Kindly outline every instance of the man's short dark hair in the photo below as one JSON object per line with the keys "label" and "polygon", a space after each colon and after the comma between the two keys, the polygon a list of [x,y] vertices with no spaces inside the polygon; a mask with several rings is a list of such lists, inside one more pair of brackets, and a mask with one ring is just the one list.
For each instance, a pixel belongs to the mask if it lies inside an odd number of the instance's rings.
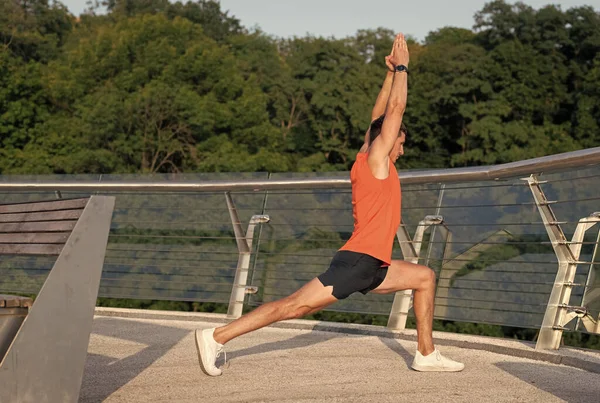
{"label": "man's short dark hair", "polygon": [[[369,145],[370,146],[376,138],[380,135],[383,123],[385,118],[385,114],[372,121],[370,126]],[[401,125],[400,132],[404,132],[406,137],[408,135],[407,126],[403,123]]]}

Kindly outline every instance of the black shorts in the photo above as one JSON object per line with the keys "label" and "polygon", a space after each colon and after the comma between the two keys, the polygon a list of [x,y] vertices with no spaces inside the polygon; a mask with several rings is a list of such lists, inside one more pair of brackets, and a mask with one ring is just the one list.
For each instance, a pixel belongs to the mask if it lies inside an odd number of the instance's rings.
{"label": "black shorts", "polygon": [[383,281],[387,273],[387,267],[382,267],[382,261],[366,254],[343,250],[337,252],[331,262],[330,266],[326,272],[318,276],[318,278],[324,286],[333,286],[333,296],[339,299],[344,299],[357,291],[366,294],[370,291],[378,287]]}

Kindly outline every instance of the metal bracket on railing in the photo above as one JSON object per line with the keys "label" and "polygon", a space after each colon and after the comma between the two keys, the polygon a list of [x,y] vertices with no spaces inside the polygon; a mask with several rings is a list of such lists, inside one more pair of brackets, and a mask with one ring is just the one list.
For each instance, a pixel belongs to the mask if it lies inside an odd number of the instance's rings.
{"label": "metal bracket on railing", "polygon": [[[427,215],[424,219],[420,221],[415,233],[414,239],[412,240],[405,225],[401,224],[398,229],[397,234],[398,241],[405,261],[416,264],[419,259],[424,233],[431,225],[441,225],[447,230],[445,226],[443,217],[439,215]],[[388,320],[387,328],[394,330],[400,330],[405,329],[408,313],[412,305],[412,290],[405,290],[396,292]]]}
{"label": "metal bracket on railing", "polygon": [[258,293],[258,287],[256,286],[246,286],[245,289],[245,294],[254,294]]}
{"label": "metal bracket on railing", "polygon": [[544,193],[536,176],[532,174],[527,180],[547,232],[558,260],[558,269],[549,299],[536,345],[536,349],[558,349],[561,341],[564,326],[574,318],[580,317],[586,328],[598,330],[598,323],[590,316],[585,307],[573,307],[569,305],[571,293],[581,250],[583,239],[586,231],[600,221],[600,213],[594,213],[587,217],[580,219],[572,239],[568,241],[557,220]]}
{"label": "metal bracket on railing", "polygon": [[552,328],[559,331],[570,330],[565,326],[574,319],[580,319],[587,331],[591,333],[600,333],[600,314],[598,319],[594,319],[590,312],[586,307],[570,306],[565,304],[561,304],[558,308],[565,310],[566,312],[561,323],[559,323]]}
{"label": "metal bracket on railing", "polygon": [[258,292],[258,287],[246,285],[250,263],[255,225],[262,223],[268,223],[271,218],[267,215],[253,215],[250,220],[245,235],[232,198],[230,193],[226,191],[225,196],[233,227],[239,254],[237,267],[229,303],[227,316],[230,318],[238,318],[242,315],[244,299],[246,294],[254,294]]}

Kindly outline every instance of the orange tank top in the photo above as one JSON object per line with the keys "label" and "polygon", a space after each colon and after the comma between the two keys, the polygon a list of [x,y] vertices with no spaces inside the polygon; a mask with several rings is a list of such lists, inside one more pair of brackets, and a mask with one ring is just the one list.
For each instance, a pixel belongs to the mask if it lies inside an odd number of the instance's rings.
{"label": "orange tank top", "polygon": [[384,262],[386,266],[391,264],[391,256],[393,243],[401,218],[401,200],[400,183],[397,171],[393,163],[389,160],[389,173],[388,178],[381,180],[373,176],[367,161],[368,153],[359,153],[351,171],[352,197],[354,224],[354,230],[351,237],[340,250],[345,250],[367,254]]}

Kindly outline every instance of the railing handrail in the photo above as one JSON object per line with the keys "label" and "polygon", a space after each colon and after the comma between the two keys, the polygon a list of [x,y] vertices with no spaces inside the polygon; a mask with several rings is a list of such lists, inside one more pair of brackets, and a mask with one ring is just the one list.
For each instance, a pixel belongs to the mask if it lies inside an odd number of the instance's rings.
{"label": "railing handrail", "polygon": [[[229,180],[193,182],[192,181],[154,182],[117,181],[111,182],[84,181],[74,182],[18,182],[0,183],[0,191],[20,190],[25,191],[130,191],[175,192],[255,191],[268,190],[314,189],[350,188],[350,177],[320,177],[318,178],[293,178],[233,181]],[[526,175],[552,172],[600,164],[600,147],[586,149],[497,165],[458,168],[404,171],[398,174],[402,184],[415,184],[469,182],[504,179]]]}

